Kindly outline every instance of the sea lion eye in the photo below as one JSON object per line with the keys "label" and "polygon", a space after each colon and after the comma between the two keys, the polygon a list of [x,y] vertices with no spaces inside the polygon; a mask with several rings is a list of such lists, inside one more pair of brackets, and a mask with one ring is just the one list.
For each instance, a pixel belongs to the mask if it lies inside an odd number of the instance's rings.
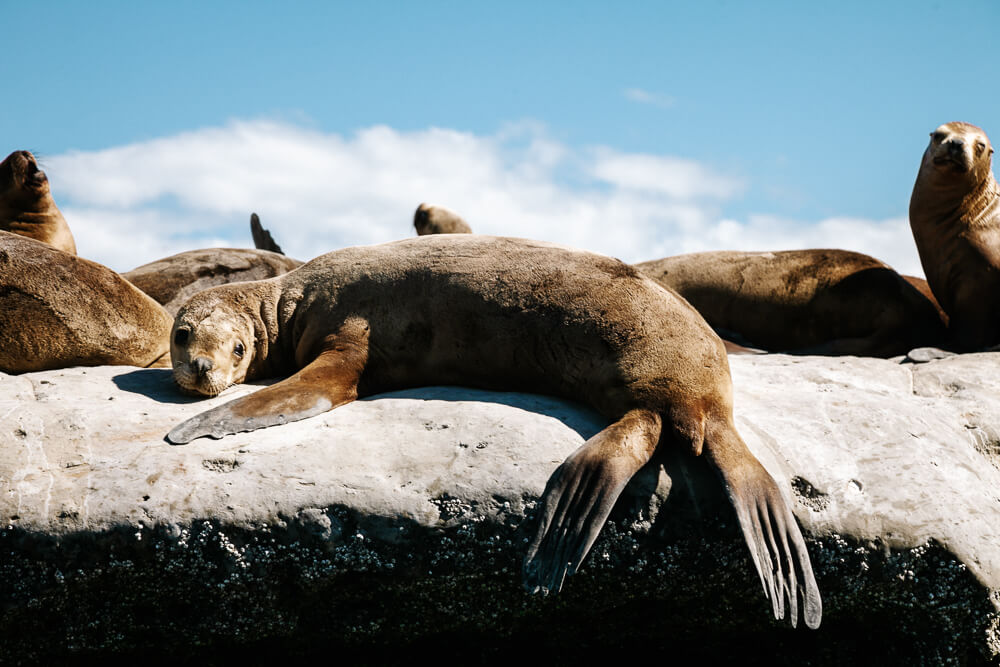
{"label": "sea lion eye", "polygon": [[245,350],[244,346],[241,342],[237,342],[234,348],[234,353],[237,357],[241,358],[244,356]]}
{"label": "sea lion eye", "polygon": [[190,333],[188,329],[182,329],[184,328],[176,330],[174,337],[174,343],[177,345],[184,345],[187,341]]}
{"label": "sea lion eye", "polygon": [[986,146],[984,142],[980,141],[976,143],[976,154],[979,155],[985,150]]}
{"label": "sea lion eye", "polygon": [[932,138],[936,141],[942,141],[945,137],[945,133],[938,131],[936,131],[931,134]]}

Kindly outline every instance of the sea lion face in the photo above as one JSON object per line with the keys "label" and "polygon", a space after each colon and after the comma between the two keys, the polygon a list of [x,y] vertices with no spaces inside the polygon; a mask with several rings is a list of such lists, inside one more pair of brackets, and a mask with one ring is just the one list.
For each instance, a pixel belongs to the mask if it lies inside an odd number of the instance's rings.
{"label": "sea lion face", "polygon": [[993,149],[984,131],[978,127],[964,122],[952,122],[941,125],[931,134],[930,142],[925,152],[921,169],[935,181],[980,183],[990,174]]}
{"label": "sea lion face", "polygon": [[175,381],[184,391],[211,396],[217,395],[231,385],[243,381],[253,358],[255,339],[253,323],[250,316],[213,295],[203,293],[195,296],[178,312],[171,334],[171,356]]}
{"label": "sea lion face", "polygon": [[0,210],[9,209],[19,210],[25,204],[47,195],[49,191],[49,184],[46,174],[40,169],[34,156],[28,151],[15,151],[0,163]]}

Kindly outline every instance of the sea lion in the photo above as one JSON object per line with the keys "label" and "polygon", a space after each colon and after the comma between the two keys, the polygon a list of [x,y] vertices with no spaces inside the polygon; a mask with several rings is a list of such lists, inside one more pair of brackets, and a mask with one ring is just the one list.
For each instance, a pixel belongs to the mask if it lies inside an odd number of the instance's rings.
{"label": "sea lion", "polygon": [[949,318],[947,314],[940,305],[933,293],[927,281],[923,278],[902,274],[902,278],[915,288],[932,304],[944,326],[947,328],[949,322]]}
{"label": "sea lion", "polygon": [[414,226],[418,235],[429,235],[451,233],[472,233],[471,227],[456,213],[444,207],[420,203],[414,215]]}
{"label": "sea lion", "polygon": [[772,252],[719,251],[688,254],[635,264],[636,269],[685,297],[725,339],[774,352],[887,357],[903,354],[915,347],[940,345],[946,330],[932,303],[889,266],[867,255],[844,250],[819,249]]}
{"label": "sea lion", "polygon": [[118,365],[151,366],[168,354],[172,318],[162,307],[107,267],[60,251],[44,243],[0,230],[0,372],[15,373],[55,369],[73,366]]}
{"label": "sea lion", "polygon": [[46,243],[62,251],[76,255],[76,246],[70,229],[51,196],[50,185],[46,174],[40,169],[32,153],[23,150],[11,152],[0,164],[0,230],[14,233]]}
{"label": "sea lion", "polygon": [[949,315],[950,343],[958,349],[976,350],[1000,344],[1000,309],[996,306],[1000,298],[1000,190],[991,170],[993,148],[984,131],[969,123],[953,122],[939,126],[933,133],[923,156],[911,197],[909,211],[910,224],[927,281],[944,311]]}
{"label": "sea lion", "polygon": [[[211,248],[184,252],[143,265],[123,274],[125,278],[166,308],[171,315],[175,315],[182,304],[194,294],[210,287],[229,283],[256,280],[282,275],[302,265],[301,261],[268,250],[228,248]],[[265,234],[275,247],[269,233],[260,226],[259,218],[254,213],[251,218],[251,227],[256,242],[258,235],[254,228],[254,221],[259,230]]]}
{"label": "sea lion", "polygon": [[367,395],[405,387],[451,385],[552,394],[583,401],[613,421],[579,448],[552,474],[543,496],[539,527],[525,560],[524,581],[530,591],[556,592],[581,564],[627,481],[652,458],[659,443],[706,456],[723,480],[776,618],[784,618],[786,602],[794,625],[801,599],[805,625],[816,628],[821,620],[821,602],[802,535],[779,487],[742,441],[734,426],[731,380],[723,342],[685,301],[614,258],[537,241],[474,235],[439,235],[330,252],[289,273],[269,280],[220,286],[197,294],[181,308],[175,321],[171,347],[175,381],[188,392],[214,396],[233,383],[292,373],[287,379],[189,419],[171,430],[166,440],[179,444],[204,436],[218,437],[308,418]]}

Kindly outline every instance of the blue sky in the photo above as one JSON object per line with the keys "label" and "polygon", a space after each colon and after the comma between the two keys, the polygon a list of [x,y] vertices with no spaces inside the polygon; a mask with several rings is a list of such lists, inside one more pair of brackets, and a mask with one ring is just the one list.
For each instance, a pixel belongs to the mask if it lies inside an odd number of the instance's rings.
{"label": "blue sky", "polygon": [[[1000,2],[732,2],[705,0],[698,3],[392,3],[2,3],[6,53],[0,71],[8,93],[0,109],[1,153],[26,148],[39,152],[82,253],[121,270],[172,252],[211,243],[246,245],[249,212],[256,209],[287,251],[306,259],[326,249],[410,235],[409,214],[423,200],[456,208],[478,231],[537,236],[636,259],[710,248],[776,249],[828,245],[871,252],[909,272],[920,271],[905,224],[909,195],[928,133],[940,123],[964,119],[992,132],[997,120]],[[127,254],[120,246],[123,234],[135,239]]]}

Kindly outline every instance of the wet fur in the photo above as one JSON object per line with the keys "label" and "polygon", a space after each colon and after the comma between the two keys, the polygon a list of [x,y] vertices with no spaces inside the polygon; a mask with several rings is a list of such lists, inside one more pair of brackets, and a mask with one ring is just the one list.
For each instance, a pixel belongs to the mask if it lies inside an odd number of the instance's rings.
{"label": "wet fur", "polygon": [[[802,536],[778,487],[741,440],[733,424],[731,379],[723,343],[685,301],[612,258],[535,241],[468,235],[439,235],[330,253],[276,279],[218,287],[196,295],[177,314],[172,355],[174,367],[201,364],[211,382],[293,374],[288,379],[194,417],[174,428],[166,438],[173,443],[240,432],[308,417],[356,398],[399,388],[439,384],[546,393],[583,401],[612,421],[557,468],[543,494],[538,531],[525,559],[524,578],[528,590],[558,592],[565,576],[578,569],[623,488],[661,444],[699,455],[704,451],[718,469],[738,515],[767,595],[772,598],[776,617],[797,621],[798,597],[809,628],[820,624],[821,604]],[[228,333],[216,337],[220,313]],[[247,348],[244,357],[233,353],[237,342]]]}

